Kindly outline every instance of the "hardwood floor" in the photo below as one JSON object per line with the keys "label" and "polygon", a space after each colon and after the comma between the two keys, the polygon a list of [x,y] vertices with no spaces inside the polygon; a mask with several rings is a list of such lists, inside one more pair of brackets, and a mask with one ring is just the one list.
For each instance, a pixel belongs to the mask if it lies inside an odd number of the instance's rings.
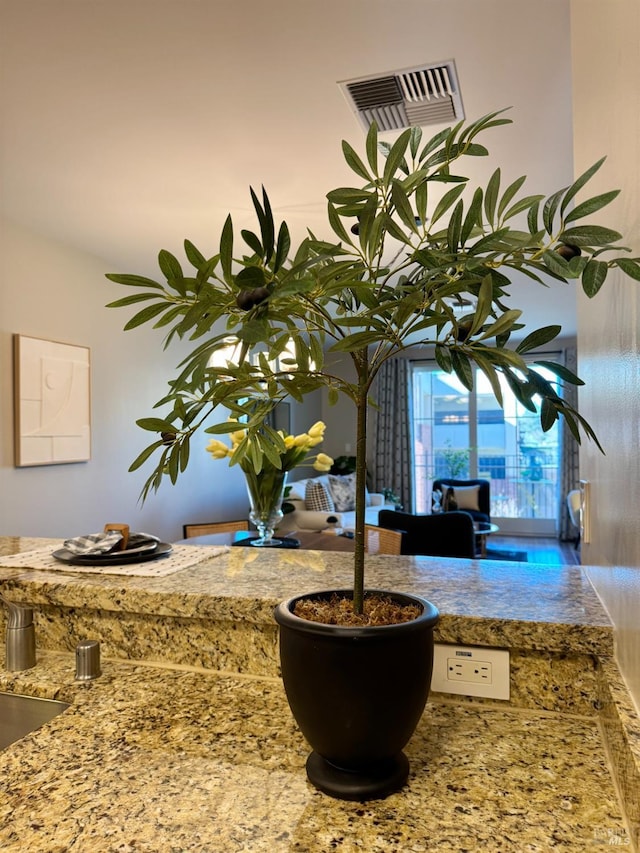
{"label": "hardwood floor", "polygon": [[550,565],[580,565],[580,555],[571,542],[562,542],[554,538],[515,536],[503,536],[498,534],[491,536],[488,545],[491,549],[502,550],[526,551],[528,556],[528,562]]}

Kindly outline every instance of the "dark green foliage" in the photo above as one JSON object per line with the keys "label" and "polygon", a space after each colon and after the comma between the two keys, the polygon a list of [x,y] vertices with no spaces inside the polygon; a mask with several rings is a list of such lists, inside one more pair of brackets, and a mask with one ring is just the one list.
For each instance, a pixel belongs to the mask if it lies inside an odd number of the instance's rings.
{"label": "dark green foliage", "polygon": [[[605,161],[600,160],[569,186],[549,195],[519,195],[526,178],[518,177],[502,189],[502,171],[496,168],[486,186],[471,188],[461,169],[465,156],[487,156],[487,149],[475,140],[484,130],[509,123],[498,111],[469,124],[446,129],[424,143],[419,127],[402,132],[392,144],[380,141],[374,124],[367,135],[364,160],[347,142],[343,142],[344,159],[360,181],[328,192],[328,222],[337,242],[308,237],[292,253],[287,223],[276,225],[267,193],[250,191],[259,231],[240,231],[249,254],[240,256],[230,215],[225,222],[215,254],[207,256],[187,240],[184,253],[196,276],[185,274],[179,261],[165,249],[158,257],[163,283],[135,275],[111,274],[107,278],[139,291],[109,304],[111,308],[145,304],[126,324],[127,330],[145,323],[167,330],[166,345],[176,336],[194,341],[194,347],[169,382],[169,391],[157,404],[165,415],[140,421],[142,428],[174,438],[154,441],[130,467],[137,469],[157,451],[160,457],[142,492],[157,489],[166,474],[173,483],[188,461],[190,436],[220,411],[206,431],[216,434],[230,430],[226,414],[247,419],[249,457],[259,466],[262,455],[271,458],[279,437],[263,427],[265,418],[278,401],[290,396],[299,401],[317,388],[326,387],[331,404],[341,392],[353,400],[358,412],[357,457],[358,486],[355,589],[362,589],[366,409],[372,383],[382,364],[415,344],[432,347],[439,366],[471,389],[476,364],[488,378],[498,402],[502,403],[499,379],[501,375],[527,410],[538,411],[545,430],[562,417],[578,441],[582,432],[596,441],[592,428],[522,356],[554,339],[560,331],[559,325],[533,330],[516,346],[510,338],[524,326],[510,290],[515,271],[545,286],[551,281],[579,281],[590,298],[600,290],[610,269],[617,268],[632,279],[640,280],[640,257],[621,256],[620,233],[583,219],[599,212],[617,196],[615,189],[575,203],[575,198]],[[325,350],[347,353],[353,364],[353,377],[334,376],[323,368]],[[295,347],[296,365],[272,366],[291,338]],[[230,337],[238,344],[232,364],[211,358],[228,346]],[[561,383],[580,383],[572,373],[555,369]]]}

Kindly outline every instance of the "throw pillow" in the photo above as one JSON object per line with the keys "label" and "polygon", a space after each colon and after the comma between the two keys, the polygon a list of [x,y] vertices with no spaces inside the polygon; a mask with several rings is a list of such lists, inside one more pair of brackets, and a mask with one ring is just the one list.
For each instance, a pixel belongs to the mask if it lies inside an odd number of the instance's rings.
{"label": "throw pillow", "polygon": [[[461,486],[449,487],[449,490],[453,492],[453,499],[457,505],[457,509],[462,510],[474,510],[479,511],[479,494],[480,486],[477,485],[463,487]],[[451,509],[450,505],[448,508]]]}
{"label": "throw pillow", "polygon": [[355,497],[356,475],[355,473],[344,476],[336,475],[329,475],[329,486],[336,512],[347,512],[355,509]]}
{"label": "throw pillow", "polygon": [[303,479],[292,483],[287,482],[287,486],[289,489],[287,500],[293,500],[304,501],[307,481],[307,479]]}
{"label": "throw pillow", "polygon": [[333,499],[324,483],[317,483],[312,480],[308,480],[305,489],[305,508],[312,511],[333,512],[336,510]]}
{"label": "throw pillow", "polygon": [[443,494],[442,511],[447,512],[454,511],[458,509],[457,501],[455,499],[454,487],[443,484]]}

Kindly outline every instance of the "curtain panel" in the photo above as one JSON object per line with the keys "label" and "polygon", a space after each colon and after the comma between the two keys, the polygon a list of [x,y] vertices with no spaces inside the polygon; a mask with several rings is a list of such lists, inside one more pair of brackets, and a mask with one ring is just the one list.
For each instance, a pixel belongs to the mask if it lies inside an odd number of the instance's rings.
{"label": "curtain panel", "polygon": [[[559,527],[558,535],[560,540],[572,540],[576,538],[577,532],[570,519],[567,503],[567,494],[573,489],[579,488],[579,445],[563,420],[561,430],[560,467],[560,480],[558,513]],[[568,346],[565,350],[564,365],[575,374],[577,371],[577,348]],[[578,398],[578,391],[577,386],[565,383],[562,393],[563,398],[572,406],[577,408]]]}
{"label": "curtain panel", "polygon": [[377,377],[373,392],[373,396],[378,406],[372,430],[372,448],[371,457],[373,461],[370,471],[373,487],[376,492],[389,487],[399,498],[406,511],[411,512],[413,507],[412,462],[410,400],[410,363],[408,359],[396,358],[388,361],[383,365]]}

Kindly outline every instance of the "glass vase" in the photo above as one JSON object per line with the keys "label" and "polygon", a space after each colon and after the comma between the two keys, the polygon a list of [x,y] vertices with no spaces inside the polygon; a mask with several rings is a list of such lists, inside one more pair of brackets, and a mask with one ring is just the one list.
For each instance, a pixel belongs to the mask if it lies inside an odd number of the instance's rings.
{"label": "glass vase", "polygon": [[249,518],[258,530],[258,538],[252,541],[253,546],[272,546],[281,544],[274,537],[274,530],[283,518],[281,507],[286,482],[287,472],[282,470],[268,467],[257,473],[253,469],[244,471],[250,503],[250,511]]}

